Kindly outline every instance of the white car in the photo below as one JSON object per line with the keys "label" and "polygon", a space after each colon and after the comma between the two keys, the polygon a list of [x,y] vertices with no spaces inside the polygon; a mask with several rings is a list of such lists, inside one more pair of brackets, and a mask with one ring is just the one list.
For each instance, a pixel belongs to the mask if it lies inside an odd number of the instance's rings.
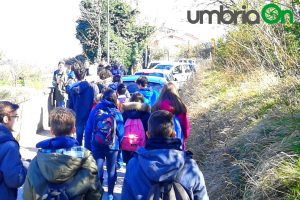
{"label": "white car", "polygon": [[147,69],[150,69],[154,67],[162,61],[152,61],[148,64]]}
{"label": "white car", "polygon": [[161,63],[155,66],[154,69],[170,71],[168,72],[173,75],[176,82],[178,82],[179,87],[181,88],[184,83],[185,82],[189,79],[193,72],[190,67],[189,64],[185,63],[181,63],[176,62],[172,63]]}
{"label": "white car", "polygon": [[148,76],[152,76],[161,77],[166,79],[166,81],[171,82],[173,82],[178,89],[180,89],[179,86],[178,80],[177,82],[175,79],[175,78],[172,73],[168,70],[152,69],[143,69],[138,71],[133,75]]}

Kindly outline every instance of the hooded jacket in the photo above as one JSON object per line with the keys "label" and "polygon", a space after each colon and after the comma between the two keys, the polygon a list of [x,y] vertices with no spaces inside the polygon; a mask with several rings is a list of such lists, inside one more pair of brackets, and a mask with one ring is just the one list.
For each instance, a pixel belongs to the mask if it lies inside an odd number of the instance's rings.
{"label": "hooded jacket", "polygon": [[123,117],[124,123],[125,124],[127,119],[141,119],[145,132],[148,130],[148,123],[147,123],[150,116],[150,108],[148,104],[137,102],[130,102],[126,103],[123,103],[120,109]]}
{"label": "hooded jacket", "polygon": [[137,91],[141,94],[143,94],[145,100],[145,104],[146,103],[151,107],[152,107],[158,98],[159,95],[157,91],[153,90],[151,90],[148,88],[142,88]]}
{"label": "hooded jacket", "polygon": [[192,200],[208,200],[208,198],[204,178],[195,161],[192,159],[190,154],[179,150],[181,143],[179,139],[168,138],[151,138],[146,143],[145,148],[139,148],[136,155],[130,160],[126,170],[126,173],[123,186],[121,200],[143,200],[147,199],[148,193],[150,190],[152,184],[159,182],[171,182],[175,180],[181,184],[185,188]]}
{"label": "hooded jacket", "polygon": [[61,184],[67,181],[66,191],[70,199],[87,199],[89,200],[100,199],[100,194],[101,188],[97,176],[97,167],[95,161],[92,156],[91,152],[78,145],[78,143],[74,138],[68,137],[57,137],[43,141],[37,144],[37,148],[41,148],[38,152],[37,156],[33,159],[28,169],[28,174],[24,185],[23,198],[25,200],[36,200],[48,193],[49,187],[49,183]]}
{"label": "hooded jacket", "polygon": [[97,95],[99,92],[99,90],[97,86],[91,84],[86,81],[79,81],[72,85],[69,92],[69,103],[68,107],[74,111],[76,115],[76,125],[80,125],[83,126],[85,125],[92,107],[93,105],[94,99]]}
{"label": "hooded jacket", "polygon": [[17,199],[17,188],[23,185],[26,175],[27,171],[23,165],[21,160],[21,156],[19,152],[19,144],[14,138],[12,134],[4,125],[0,123],[0,189],[1,199],[9,200],[13,200]]}
{"label": "hooded jacket", "polygon": [[[111,146],[111,150],[119,150],[119,146],[124,134],[124,125],[123,118],[121,114],[117,109],[115,105],[111,102],[106,100],[107,99],[103,99],[90,113],[86,126],[85,133],[85,144],[84,144],[87,149],[92,150],[92,143],[93,129],[96,112],[100,109],[106,111],[108,111],[108,108],[112,110],[115,114],[116,124],[117,125],[116,130],[116,137],[117,137],[113,146],[112,148]],[[96,148],[99,149],[99,147]]]}

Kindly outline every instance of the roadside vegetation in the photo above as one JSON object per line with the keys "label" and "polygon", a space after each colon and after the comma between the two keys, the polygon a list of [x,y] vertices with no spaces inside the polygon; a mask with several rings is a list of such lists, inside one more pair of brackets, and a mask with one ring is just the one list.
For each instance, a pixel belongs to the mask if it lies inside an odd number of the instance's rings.
{"label": "roadside vegetation", "polygon": [[0,58],[0,99],[9,100],[13,102],[20,103],[28,100],[33,92],[36,91],[42,90],[50,86],[52,77],[50,77],[52,74],[51,69],[43,69],[36,67],[27,65],[19,64],[11,60],[7,59],[4,56]]}
{"label": "roadside vegetation", "polygon": [[[199,163],[206,179],[208,191],[211,199],[284,199],[288,200],[300,199],[300,85],[299,32],[297,22],[293,25],[284,24],[270,25],[262,23],[254,26],[238,25],[228,30],[228,34],[216,43],[216,47],[213,51],[213,63],[208,62],[201,65],[199,70],[189,85],[194,85],[185,90],[183,96],[188,106],[192,127],[191,137],[188,144],[189,148],[194,152],[194,157]],[[253,1],[247,5],[249,9],[262,4],[258,1]],[[222,2],[229,6],[243,5],[243,1],[232,5],[227,2]]]}

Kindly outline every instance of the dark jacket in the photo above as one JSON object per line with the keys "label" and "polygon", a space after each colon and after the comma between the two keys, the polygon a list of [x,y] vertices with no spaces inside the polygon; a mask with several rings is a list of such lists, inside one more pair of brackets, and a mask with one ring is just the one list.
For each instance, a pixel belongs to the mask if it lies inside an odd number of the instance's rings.
{"label": "dark jacket", "polygon": [[109,107],[115,114],[116,123],[117,127],[116,132],[116,142],[115,142],[113,147],[109,148],[112,150],[119,150],[120,143],[123,137],[124,133],[124,125],[123,118],[121,114],[117,109],[115,105],[111,102],[104,99],[91,111],[86,125],[85,134],[85,147],[90,150],[92,149],[92,140],[94,121],[95,119],[96,111],[100,109],[105,111],[109,111],[108,110]]}
{"label": "dark jacket", "polygon": [[0,123],[0,189],[1,199],[9,200],[13,200],[17,199],[17,188],[23,185],[27,172],[21,161],[21,156],[19,152],[19,145],[12,135],[12,134],[4,125]]}
{"label": "dark jacket", "polygon": [[74,111],[76,115],[76,125],[80,125],[83,126],[85,125],[92,107],[93,105],[94,99],[97,95],[99,92],[98,87],[95,85],[91,84],[86,81],[79,81],[72,85],[70,89],[69,96],[69,103],[68,107]]}
{"label": "dark jacket", "polygon": [[136,102],[129,102],[127,103],[123,103],[121,107],[121,112],[123,117],[124,123],[125,124],[127,119],[141,119],[145,132],[148,131],[148,123],[147,123],[150,116],[150,108],[148,104]]}
{"label": "dark jacket", "polygon": [[49,183],[60,184],[69,181],[65,191],[66,191],[70,199],[85,199],[89,200],[100,199],[100,195],[101,187],[97,177],[97,166],[95,161],[92,156],[91,152],[78,145],[78,143],[74,138],[68,137],[57,137],[40,142],[36,146],[40,148],[36,157],[32,161],[28,169],[28,174],[24,185],[23,198],[25,200],[37,200],[43,195],[47,194],[49,189]]}
{"label": "dark jacket", "polygon": [[148,88],[141,88],[143,89],[139,89],[138,92],[141,94],[143,94],[145,102],[146,103],[151,107],[152,107],[158,98],[159,97],[159,93],[155,90],[152,90]]}
{"label": "dark jacket", "polygon": [[55,88],[54,92],[54,96],[55,100],[60,101],[65,100],[67,97],[66,88],[65,88],[67,84],[67,75],[65,71],[60,71],[59,69],[54,71],[53,76],[52,84]]}
{"label": "dark jacket", "polygon": [[146,143],[145,148],[139,148],[136,155],[130,160],[126,170],[126,173],[123,186],[121,200],[143,200],[147,199],[147,196],[152,184],[159,182],[169,182],[175,180],[183,185],[186,189],[190,197],[194,200],[208,200],[208,197],[203,175],[196,163],[191,157],[191,155],[180,150],[179,151],[181,143],[179,139],[151,138]]}

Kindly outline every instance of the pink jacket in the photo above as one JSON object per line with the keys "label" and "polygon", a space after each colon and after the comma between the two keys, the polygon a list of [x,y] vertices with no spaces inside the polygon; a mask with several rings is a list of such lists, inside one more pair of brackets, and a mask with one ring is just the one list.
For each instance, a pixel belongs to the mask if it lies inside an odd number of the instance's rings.
{"label": "pink jacket", "polygon": [[[184,134],[184,142],[189,137],[190,133],[190,127],[188,119],[188,114],[186,113],[181,113],[177,115],[179,121]],[[170,112],[174,114],[174,108],[171,104],[171,102],[167,100],[161,102],[160,107],[161,110],[165,110]]]}

